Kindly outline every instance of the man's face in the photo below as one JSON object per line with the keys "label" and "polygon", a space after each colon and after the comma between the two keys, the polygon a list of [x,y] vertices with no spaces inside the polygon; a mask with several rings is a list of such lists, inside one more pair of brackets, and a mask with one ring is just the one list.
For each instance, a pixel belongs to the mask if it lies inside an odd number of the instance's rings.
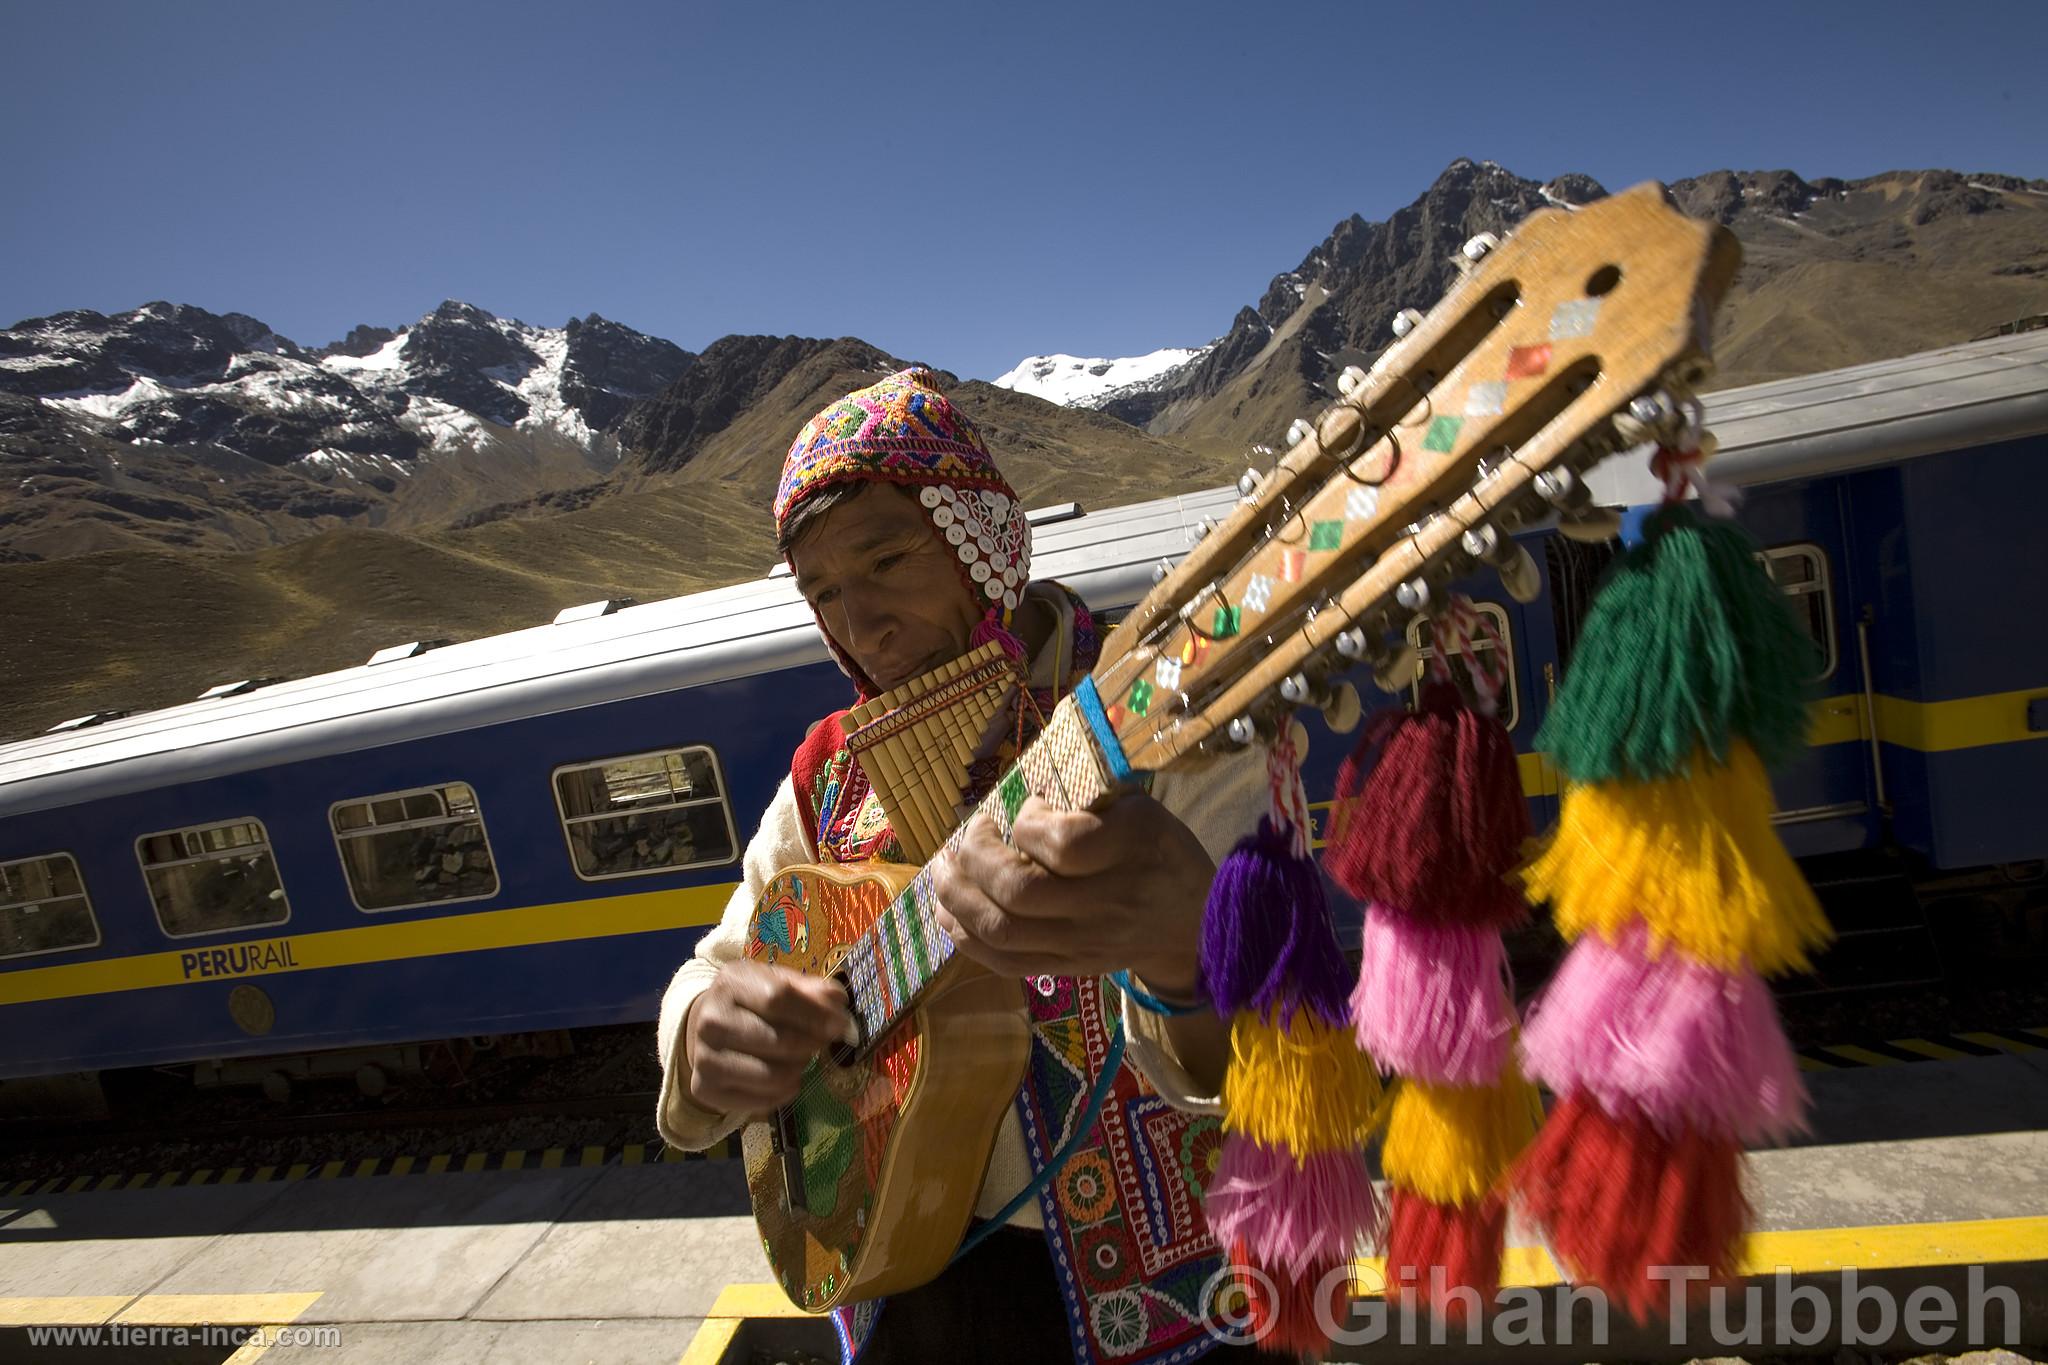
{"label": "man's face", "polygon": [[797,541],[790,556],[798,587],[833,639],[882,690],[893,688],[963,654],[982,610],[960,579],[952,548],[937,536],[914,499],[890,485],[872,485],[823,514]]}

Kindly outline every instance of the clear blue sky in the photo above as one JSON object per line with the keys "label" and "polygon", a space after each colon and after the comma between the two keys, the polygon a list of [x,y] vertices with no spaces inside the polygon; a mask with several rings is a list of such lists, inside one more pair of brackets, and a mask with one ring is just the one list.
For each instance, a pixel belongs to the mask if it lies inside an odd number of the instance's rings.
{"label": "clear blue sky", "polygon": [[1378,219],[1416,196],[1454,156],[1494,160],[1527,177],[1583,170],[1611,187],[1723,168],[1791,168],[1811,178],[1934,166],[2048,177],[2048,2],[1575,4],[1143,3],[545,3],[11,0],[0,58],[0,323],[79,306],[114,312],[157,298],[250,313],[304,344],[325,344],[359,321],[401,326],[450,296],[541,325],[595,311],[695,349],[730,331],[854,336],[969,376],[990,377],[1031,352],[1122,355],[1207,340],[1351,212]]}

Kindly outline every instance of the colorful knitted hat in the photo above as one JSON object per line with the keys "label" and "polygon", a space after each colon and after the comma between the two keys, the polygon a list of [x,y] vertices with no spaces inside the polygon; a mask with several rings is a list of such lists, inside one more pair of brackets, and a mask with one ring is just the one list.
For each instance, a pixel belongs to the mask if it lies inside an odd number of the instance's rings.
{"label": "colorful knitted hat", "polygon": [[[910,367],[838,399],[814,416],[790,446],[772,507],[779,532],[806,498],[828,487],[849,482],[892,483],[914,489],[934,532],[953,549],[962,582],[987,611],[990,628],[1001,627],[1018,603],[1029,576],[1030,531],[1023,509],[995,464],[977,427],[942,394],[936,374],[922,367]],[[828,637],[828,642],[864,694],[873,694],[871,685]]]}

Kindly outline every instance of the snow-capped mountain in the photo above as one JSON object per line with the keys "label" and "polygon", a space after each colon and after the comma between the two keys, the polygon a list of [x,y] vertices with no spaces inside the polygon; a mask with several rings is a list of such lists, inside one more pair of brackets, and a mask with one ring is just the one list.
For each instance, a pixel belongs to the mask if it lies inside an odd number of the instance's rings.
{"label": "snow-capped mountain", "polygon": [[[25,321],[0,333],[0,398],[15,394],[0,422],[0,474],[20,493],[62,492],[69,481],[147,483],[152,497],[172,493],[183,479],[211,485],[186,521],[210,524],[239,545],[289,539],[308,528],[277,516],[401,525],[444,521],[481,507],[604,476],[621,456],[613,433],[633,403],[660,391],[691,366],[691,353],[592,314],[559,328],[536,327],[451,300],[402,330],[358,326],[342,343],[309,351],[248,316],[157,302],[114,316],[78,311]],[[12,510],[9,540],[20,547],[24,520],[50,520],[65,499],[43,499],[34,513]],[[306,480],[327,493],[309,498]]]}
{"label": "snow-capped mountain", "polygon": [[1085,358],[1061,354],[1028,357],[992,382],[997,386],[1033,395],[1063,406],[1094,407],[1115,393],[1158,384],[1171,374],[1203,358],[1214,345],[1195,348],[1166,348],[1141,356],[1118,358]]}

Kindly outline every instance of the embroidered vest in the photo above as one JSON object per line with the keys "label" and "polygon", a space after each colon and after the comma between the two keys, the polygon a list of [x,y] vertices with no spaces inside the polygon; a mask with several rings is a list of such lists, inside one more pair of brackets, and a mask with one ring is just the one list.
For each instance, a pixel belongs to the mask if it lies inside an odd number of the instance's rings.
{"label": "embroidered vest", "polygon": [[[1194,1360],[1217,1344],[1205,1327],[1209,1305],[1202,1299],[1223,1264],[1200,1207],[1222,1143],[1219,1120],[1178,1110],[1159,1097],[1129,1064],[1121,1064],[1095,1125],[1038,1196],[1044,1231],[1064,1302],[1076,1365],[1110,1362],[1162,1365]],[[1042,975],[1025,982],[1034,1035],[1030,1064],[1015,1101],[1033,1173],[1039,1176],[1080,1119],[1120,1021],[1116,996],[1099,980]],[[792,760],[793,787],[821,861],[905,860],[872,787],[844,745],[837,712],[815,726]],[[857,1362],[883,1306],[873,1300],[835,1313],[845,1364]],[[1074,670],[1062,685],[1072,687],[1093,668],[1100,649],[1092,618],[1078,598],[1062,587],[1073,609]],[[977,800],[1013,763],[1019,745],[1014,739],[972,772],[971,799]],[[1038,714],[1050,714],[1057,696],[1035,692]],[[1036,732],[1028,719],[1016,733],[1026,743]]]}

